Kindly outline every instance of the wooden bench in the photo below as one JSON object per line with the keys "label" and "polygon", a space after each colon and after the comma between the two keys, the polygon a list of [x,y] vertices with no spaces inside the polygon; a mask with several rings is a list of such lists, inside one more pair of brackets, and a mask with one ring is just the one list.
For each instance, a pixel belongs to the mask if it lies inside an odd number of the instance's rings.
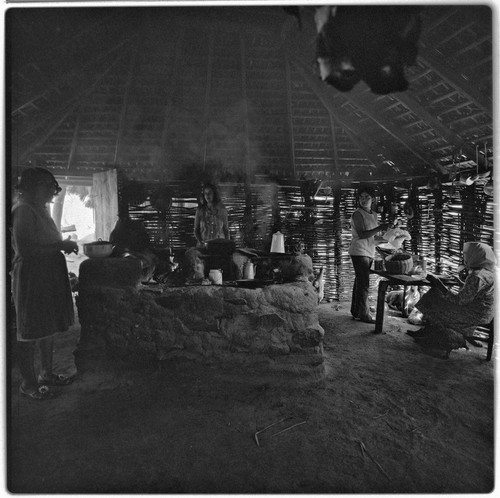
{"label": "wooden bench", "polygon": [[[494,319],[492,319],[491,322],[485,325],[479,326],[475,331],[482,335],[478,336],[474,335],[474,339],[484,342],[487,342],[487,351],[486,360],[489,361],[491,360],[494,342]],[[484,335],[488,336],[485,339]]]}

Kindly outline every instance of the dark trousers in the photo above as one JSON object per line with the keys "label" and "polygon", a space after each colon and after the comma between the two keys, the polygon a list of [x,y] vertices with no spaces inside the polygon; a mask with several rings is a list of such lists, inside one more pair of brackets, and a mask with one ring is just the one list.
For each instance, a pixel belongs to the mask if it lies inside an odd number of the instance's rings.
{"label": "dark trousers", "polygon": [[362,319],[369,317],[370,315],[368,300],[370,280],[370,268],[374,259],[372,258],[364,256],[351,256],[352,261],[355,273],[355,277],[352,295],[351,309],[351,313],[354,317]]}

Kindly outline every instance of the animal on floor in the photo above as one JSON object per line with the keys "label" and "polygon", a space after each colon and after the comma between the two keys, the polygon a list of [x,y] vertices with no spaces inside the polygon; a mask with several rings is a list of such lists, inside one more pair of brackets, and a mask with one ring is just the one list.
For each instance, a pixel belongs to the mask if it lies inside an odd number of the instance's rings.
{"label": "animal on floor", "polygon": [[386,294],[386,302],[390,309],[401,311],[406,307],[409,313],[411,313],[415,307],[420,298],[420,292],[417,286],[411,286],[406,289],[406,294],[403,302],[403,289],[395,290],[391,291]]}

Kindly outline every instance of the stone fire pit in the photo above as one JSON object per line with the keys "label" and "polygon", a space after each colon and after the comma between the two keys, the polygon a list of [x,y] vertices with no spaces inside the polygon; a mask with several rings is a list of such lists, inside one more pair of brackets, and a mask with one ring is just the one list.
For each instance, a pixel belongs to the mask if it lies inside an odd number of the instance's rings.
{"label": "stone fire pit", "polygon": [[323,356],[323,329],[319,324],[317,315],[318,295],[310,281],[304,277],[295,282],[252,289],[229,286],[216,286],[152,287],[140,284],[140,265],[137,260],[123,258],[87,259],[80,266],[80,280],[77,304],[81,329],[81,337],[75,357],[78,370],[85,370],[92,361],[106,353],[106,358],[112,357],[134,363],[165,362],[177,357],[223,365],[240,365],[270,373],[287,373],[303,380],[319,379],[324,375]]}

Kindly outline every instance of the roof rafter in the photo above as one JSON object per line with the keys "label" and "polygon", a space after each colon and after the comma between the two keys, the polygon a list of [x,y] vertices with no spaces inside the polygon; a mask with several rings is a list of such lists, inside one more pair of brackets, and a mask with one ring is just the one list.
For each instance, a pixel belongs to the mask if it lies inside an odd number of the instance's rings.
{"label": "roof rafter", "polygon": [[458,78],[459,74],[455,70],[450,68],[444,57],[439,57],[435,55],[431,54],[429,50],[421,50],[421,53],[418,58],[420,62],[432,68],[434,72],[450,86],[454,88],[457,92],[472,102],[478,107],[482,109],[488,116],[492,117],[492,103],[491,99],[483,95],[464,78],[461,78],[459,83]]}
{"label": "roof rafter", "polygon": [[403,135],[399,132],[399,127],[396,126],[387,119],[382,119],[373,109],[369,109],[370,105],[361,100],[361,95],[359,90],[352,90],[349,95],[342,94],[344,98],[356,106],[382,129],[398,142],[414,156],[423,162],[433,165],[433,161],[432,158],[423,156],[421,153],[407,143],[407,137]]}
{"label": "roof rafter", "polygon": [[[46,98],[47,102],[49,101],[48,97],[44,97],[51,92],[56,92],[60,97],[59,88],[69,84],[70,80],[68,74],[65,77],[41,94],[31,99],[30,102],[42,98]],[[98,63],[99,62],[105,62],[109,56],[118,50],[123,48],[126,44],[130,43],[130,39],[121,42],[105,53],[95,58],[92,62]],[[42,125],[45,120],[44,115],[38,120],[32,119],[25,128],[20,131],[20,135],[26,135]],[[72,76],[72,81],[78,81],[77,86],[73,87],[72,90],[78,90],[78,86],[83,86],[85,83],[80,74],[80,77],[76,76]],[[105,72],[119,60],[122,58],[119,54],[112,62],[105,65],[103,63],[103,69]],[[90,63],[81,69],[86,70],[90,73],[89,69]],[[72,101],[75,98],[70,96],[68,102]],[[12,116],[18,109],[14,109],[11,114]],[[85,88],[83,88],[82,93],[85,93]]]}
{"label": "roof rafter", "polygon": [[328,111],[334,121],[339,123],[346,131],[351,138],[373,164],[377,166],[381,163],[380,157],[372,151],[378,146],[373,142],[369,143],[359,137],[355,129],[355,123],[349,123],[349,119],[344,116],[340,117],[337,109],[332,102],[325,94],[325,85],[318,79],[312,75],[309,69],[305,67],[301,61],[296,59],[293,55],[289,55],[290,60],[300,73],[311,89],[319,99]]}
{"label": "roof rafter", "polygon": [[[96,86],[115,66],[121,59],[121,57],[117,57],[113,62],[109,64],[105,70],[99,75],[93,83],[74,96],[55,111],[48,119],[44,120],[44,126],[48,125],[50,127],[39,139],[23,148],[23,152],[19,158],[19,162],[24,162],[29,155],[37,148],[44,144],[45,142],[51,135],[81,103],[81,99],[88,95]],[[51,127],[49,122],[55,120],[57,121]]]}
{"label": "roof rafter", "polygon": [[407,107],[426,123],[430,125],[444,138],[449,142],[451,146],[460,147],[465,148],[469,153],[473,149],[466,144],[465,145],[462,137],[448,128],[440,121],[407,93],[399,93],[392,96]]}

